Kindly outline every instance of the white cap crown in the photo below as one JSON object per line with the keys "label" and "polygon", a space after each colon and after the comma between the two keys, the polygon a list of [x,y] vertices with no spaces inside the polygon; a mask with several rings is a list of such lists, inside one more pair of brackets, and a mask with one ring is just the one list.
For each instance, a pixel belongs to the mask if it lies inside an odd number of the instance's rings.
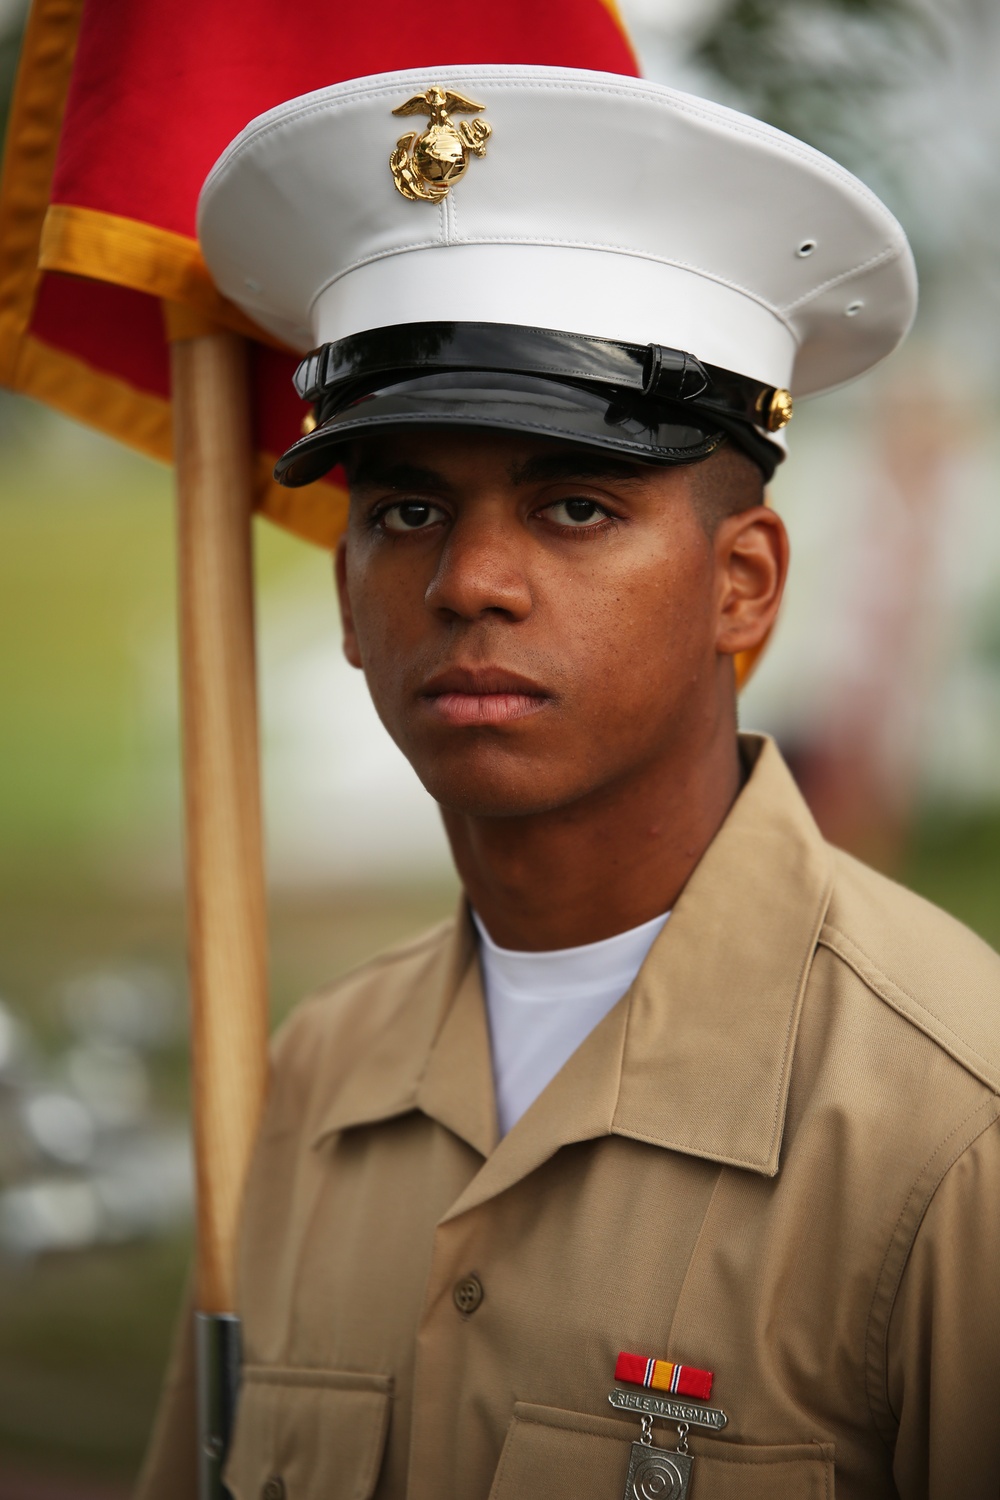
{"label": "white cap crown", "polygon": [[[419,321],[510,323],[687,350],[703,361],[802,395],[835,386],[861,373],[889,353],[903,337],[915,315],[916,277],[906,237],[893,216],[863,184],[815,149],[737,112],[668,88],[616,75],[540,67],[471,65],[421,69],[353,80],[291,101],[254,120],[222,155],[205,184],[199,207],[199,233],[205,256],[220,289],[260,325],[300,351],[368,329]],[[491,126],[485,148],[439,201],[415,201],[398,190],[389,159],[401,137],[430,128],[431,119],[395,119],[392,111],[436,85],[484,108],[461,116]]]}

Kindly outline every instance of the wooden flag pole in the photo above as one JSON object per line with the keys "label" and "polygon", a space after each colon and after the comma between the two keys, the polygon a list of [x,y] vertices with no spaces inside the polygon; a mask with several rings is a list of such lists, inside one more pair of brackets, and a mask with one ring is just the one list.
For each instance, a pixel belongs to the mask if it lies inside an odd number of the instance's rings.
{"label": "wooden flag pole", "polygon": [[265,906],[256,694],[252,560],[252,452],[245,339],[224,330],[172,338],[171,359],[177,501],[181,689],[192,1042],[193,1106],[197,1193],[196,1322],[199,1370],[199,1468],[201,1500],[225,1495],[221,1478],[239,1377],[239,1323],[235,1313],[235,1246],[242,1191],[266,1086],[268,1025]]}

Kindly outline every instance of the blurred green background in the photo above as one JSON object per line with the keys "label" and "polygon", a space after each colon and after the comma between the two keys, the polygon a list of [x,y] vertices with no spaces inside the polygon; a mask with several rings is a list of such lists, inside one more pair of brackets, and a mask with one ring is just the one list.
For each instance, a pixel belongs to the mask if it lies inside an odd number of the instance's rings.
{"label": "blurred green background", "polygon": [[[171,474],[47,412],[0,394],[0,1500],[124,1495],[145,1441],[190,1247],[187,1174],[184,933],[179,823]],[[932,9],[907,0],[712,0],[633,0],[624,7],[648,74],[754,110],[834,152],[886,196],[914,239],[926,294],[911,350],[875,378],[796,417],[791,456],[773,492],[793,534],[793,581],[777,638],[743,702],[744,722],[777,733],[825,830],[954,913],[1000,947],[1000,574],[997,329],[1000,295],[996,244],[1000,18],[994,5],[963,0]],[[328,556],[260,523],[257,544],[274,1019],[301,995],[450,910],[456,896],[434,810],[378,726],[357,676],[340,660]],[[0,86],[11,73],[23,6],[0,3]]]}

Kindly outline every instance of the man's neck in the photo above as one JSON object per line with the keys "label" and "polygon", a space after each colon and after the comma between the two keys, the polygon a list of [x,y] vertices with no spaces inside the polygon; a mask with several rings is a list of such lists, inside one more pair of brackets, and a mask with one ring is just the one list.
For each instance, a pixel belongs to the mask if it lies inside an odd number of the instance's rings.
{"label": "man's neck", "polygon": [[671,908],[727,814],[740,789],[742,771],[734,732],[717,738],[699,757],[686,756],[684,765],[663,761],[630,779],[628,785],[605,788],[564,808],[517,818],[483,818],[444,809],[443,816],[458,872],[470,901],[498,946],[526,951],[547,951],[597,941],[630,929]]}

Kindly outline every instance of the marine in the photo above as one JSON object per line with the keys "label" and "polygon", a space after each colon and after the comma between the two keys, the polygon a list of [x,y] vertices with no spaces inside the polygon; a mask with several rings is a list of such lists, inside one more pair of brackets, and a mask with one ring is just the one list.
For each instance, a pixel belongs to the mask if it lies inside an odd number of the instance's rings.
{"label": "marine", "polygon": [[[818,152],[736,112],[642,81],[554,68],[453,66],[359,79],[288,103],[249,125],[215,166],[202,193],[199,237],[217,285],[264,328],[303,353],[296,386],[315,419],[275,469],[293,487],[344,466],[351,511],[335,567],[347,658],[364,673],[382,721],[439,804],[465,894],[456,917],[302,1003],[275,1039],[270,1093],[246,1195],[239,1270],[246,1362],[226,1481],[234,1499],[475,1500],[740,1500],[996,1497],[1000,1481],[1000,1065],[1000,959],[943,913],[825,843],[772,741],[737,729],[736,668],[759,652],[777,615],[789,560],[786,530],[765,498],[797,400],[861,375],[900,343],[915,312],[915,272],[902,229],[865,187]],[[393,114],[423,98],[476,110],[476,163],[422,197],[419,156],[399,157]],[[138,1493],[148,1500],[195,1493],[191,1352],[186,1320]],[[642,1396],[647,1383],[685,1397]]]}

